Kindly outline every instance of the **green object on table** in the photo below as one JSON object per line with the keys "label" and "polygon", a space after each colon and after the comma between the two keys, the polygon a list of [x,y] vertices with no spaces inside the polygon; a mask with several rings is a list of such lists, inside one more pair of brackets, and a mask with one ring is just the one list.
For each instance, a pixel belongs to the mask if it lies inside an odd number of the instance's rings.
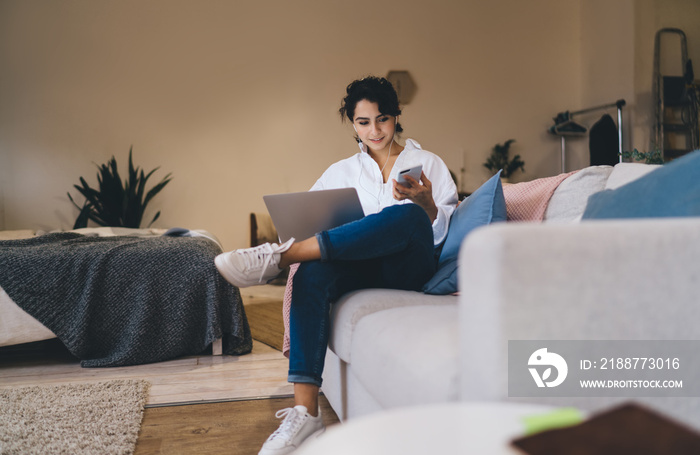
{"label": "green object on table", "polygon": [[525,426],[525,435],[530,435],[544,431],[554,429],[567,427],[576,425],[580,423],[584,420],[584,416],[578,409],[571,407],[557,409],[557,410],[543,414],[528,416],[523,418],[523,422]]}

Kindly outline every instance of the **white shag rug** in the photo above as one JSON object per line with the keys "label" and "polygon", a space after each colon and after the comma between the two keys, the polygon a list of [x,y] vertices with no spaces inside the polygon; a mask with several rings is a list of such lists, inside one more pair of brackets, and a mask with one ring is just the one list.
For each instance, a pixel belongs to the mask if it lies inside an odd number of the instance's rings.
{"label": "white shag rug", "polygon": [[0,389],[0,454],[109,454],[120,455],[133,454],[138,436],[150,385],[146,380],[116,380],[106,382],[53,386],[41,386]]}

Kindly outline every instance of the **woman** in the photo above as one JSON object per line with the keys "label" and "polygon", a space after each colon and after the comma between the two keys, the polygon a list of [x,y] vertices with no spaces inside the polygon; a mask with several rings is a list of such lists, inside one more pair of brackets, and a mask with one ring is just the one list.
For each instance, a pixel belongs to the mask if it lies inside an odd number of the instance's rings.
{"label": "woman", "polygon": [[[396,143],[396,135],[402,131],[398,98],[391,84],[384,78],[368,77],[353,82],[348,86],[339,111],[342,117],[352,122],[362,152],[331,165],[310,190],[356,187],[366,216],[360,220],[326,231],[298,242],[292,239],[282,245],[270,244],[221,254],[216,259],[217,270],[232,284],[241,287],[265,283],[276,277],[288,264],[301,263],[294,276],[290,320],[290,365],[288,381],[294,383],[295,407],[277,412],[277,418],[284,417],[280,427],[263,445],[260,455],[287,454],[312,434],[324,428],[318,408],[318,397],[329,334],[329,306],[346,292],[366,288],[387,288],[419,291],[436,271],[436,248],[444,240],[457,197],[456,187],[444,162],[437,156],[421,149],[419,144],[408,138],[405,147]],[[421,163],[424,168],[419,181],[406,176],[406,184],[399,184],[396,179],[399,171]]]}

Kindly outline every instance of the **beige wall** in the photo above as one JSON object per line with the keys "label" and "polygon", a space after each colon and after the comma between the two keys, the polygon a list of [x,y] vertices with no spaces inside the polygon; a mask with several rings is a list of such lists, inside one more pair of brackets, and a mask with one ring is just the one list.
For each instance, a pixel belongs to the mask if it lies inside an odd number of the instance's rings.
{"label": "beige wall", "polygon": [[[581,97],[579,106],[571,110],[581,110],[594,107],[609,105],[623,98],[626,103],[623,109],[623,149],[628,149],[631,141],[630,127],[636,108],[634,100],[634,87],[631,82],[634,78],[634,0],[586,0],[581,3],[582,8],[581,23]],[[572,149],[568,169],[578,169],[589,165],[588,136],[580,139],[576,138],[569,139]],[[610,114],[617,123],[617,109],[615,107],[579,115],[575,118],[577,122],[590,128],[603,114]]]}
{"label": "beige wall", "polygon": [[[633,129],[635,147],[645,151],[651,148],[650,138],[651,132],[650,126],[653,122],[652,107],[652,79],[654,63],[654,44],[656,32],[663,28],[679,28],[685,32],[687,38],[689,58],[694,62],[695,80],[700,79],[700,13],[700,3],[696,0],[635,0],[635,85],[635,96],[638,110]],[[662,40],[661,53],[661,74],[681,75],[680,54],[680,42],[671,35]]]}
{"label": "beige wall", "polygon": [[[464,190],[474,190],[489,176],[482,165],[493,144],[516,138],[513,150],[527,162],[521,181],[559,172],[559,141],[546,133],[556,112],[633,95],[630,77],[638,84],[638,15],[657,17],[660,2],[648,2],[642,15],[632,0],[621,1],[612,14],[626,18],[620,30],[609,19],[604,38],[590,41],[597,27],[590,24],[611,2],[582,0],[420,1],[202,1],[71,1],[3,0],[0,11],[0,228],[70,229],[76,215],[65,194],[81,176],[96,183],[94,163],[103,163],[113,155],[125,167],[129,147],[133,144],[136,164],[148,169],[161,165],[157,178],[171,171],[175,178],[156,199],[148,212],[163,211],[155,226],[210,229],[230,248],[248,245],[248,212],[264,210],[262,194],[307,190],[330,163],[356,152],[350,126],[341,124],[336,112],[346,84],[356,77],[399,69],[409,70],[419,88],[413,101],[403,110],[404,137],[416,138],[425,148],[440,154],[456,174],[465,165]],[[574,144],[569,162],[576,166],[585,164],[586,146]],[[617,66],[611,81],[604,83],[599,76],[609,61]]]}

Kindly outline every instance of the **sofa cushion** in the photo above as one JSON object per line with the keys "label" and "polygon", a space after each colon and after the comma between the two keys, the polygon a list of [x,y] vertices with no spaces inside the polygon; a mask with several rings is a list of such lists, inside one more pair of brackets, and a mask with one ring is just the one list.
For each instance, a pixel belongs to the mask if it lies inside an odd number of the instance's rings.
{"label": "sofa cushion", "polygon": [[331,325],[332,329],[329,341],[329,348],[339,357],[347,363],[351,363],[351,345],[358,322],[367,315],[384,310],[400,307],[423,305],[435,305],[443,303],[457,304],[457,297],[449,295],[443,296],[429,296],[419,292],[411,291],[380,289],[365,289],[346,294],[331,307]]}
{"label": "sofa cushion", "polygon": [[457,291],[457,258],[462,241],[471,231],[477,227],[500,221],[506,221],[506,207],[500,177],[501,171],[499,171],[457,207],[451,217],[447,236],[440,255],[437,272],[429,282],[424,286],[423,291],[429,294],[449,294]]}
{"label": "sofa cushion", "polygon": [[585,210],[588,199],[590,195],[603,190],[610,175],[613,170],[613,166],[592,166],[583,169],[569,177],[560,184],[553,194],[549,201],[545,214],[544,220],[548,222],[571,222],[579,220]]}
{"label": "sofa cushion", "polygon": [[458,353],[459,340],[458,307],[455,299],[455,304],[425,305],[385,310],[367,316],[358,323],[352,343],[353,361],[351,368],[356,378],[377,400],[384,408],[451,401],[458,399],[459,370]]}
{"label": "sofa cushion", "polygon": [[640,163],[620,163],[615,165],[612,172],[605,185],[605,189],[616,189],[639,178],[662,166],[660,165],[651,165]]}
{"label": "sofa cushion", "polygon": [[595,194],[590,197],[583,219],[590,219],[667,217],[700,216],[700,150],[698,150],[656,169],[640,178],[613,190],[607,190]]}

